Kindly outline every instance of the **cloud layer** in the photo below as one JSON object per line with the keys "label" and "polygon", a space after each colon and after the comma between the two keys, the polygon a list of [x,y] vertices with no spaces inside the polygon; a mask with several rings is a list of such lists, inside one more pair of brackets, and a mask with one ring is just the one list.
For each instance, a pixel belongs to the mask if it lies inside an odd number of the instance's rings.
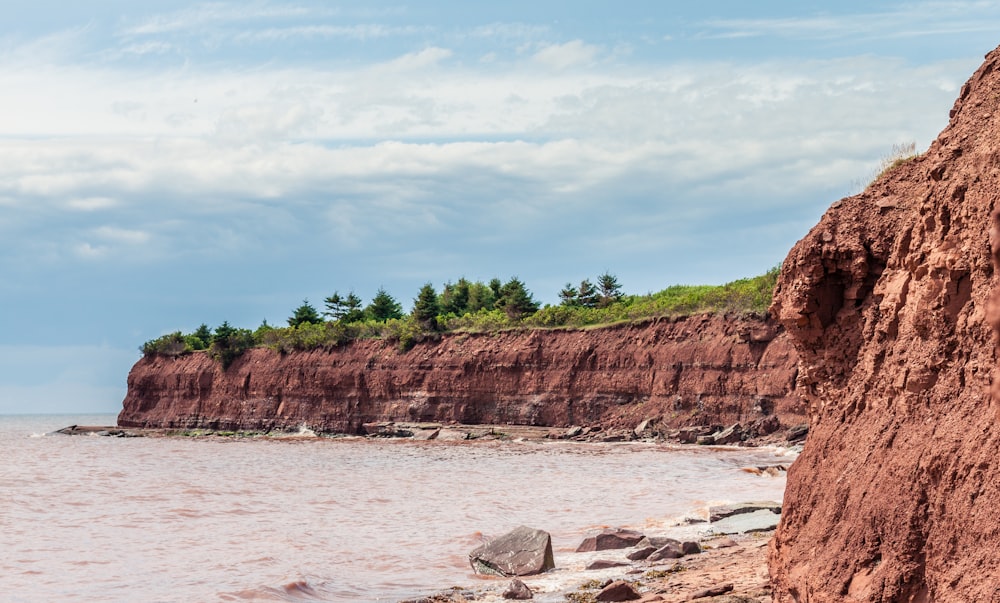
{"label": "cloud layer", "polygon": [[[63,346],[105,343],[127,351],[162,332],[230,321],[236,324],[280,323],[301,300],[353,289],[366,300],[382,285],[408,306],[420,283],[519,275],[542,301],[554,302],[562,284],[611,270],[630,292],[646,292],[679,282],[719,282],[762,272],[777,263],[831,202],[858,189],[893,144],[914,141],[923,149],[946,123],[948,109],[1000,20],[994,3],[963,3],[962,11],[932,3],[824,14],[726,15],[666,11],[599,13],[591,20],[561,20],[559,6],[477,9],[456,17],[445,6],[374,6],[362,11],[320,3],[162,3],[146,12],[123,3],[120,14],[97,15],[34,31],[0,32],[0,113],[13,117],[0,123],[1,296],[17,317],[0,343]],[[885,39],[904,40],[886,52]]]}

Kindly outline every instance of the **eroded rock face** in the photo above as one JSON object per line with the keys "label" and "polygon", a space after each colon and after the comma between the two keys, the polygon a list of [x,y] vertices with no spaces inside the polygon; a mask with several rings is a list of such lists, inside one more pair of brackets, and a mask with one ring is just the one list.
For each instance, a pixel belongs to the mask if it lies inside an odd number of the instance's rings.
{"label": "eroded rock face", "polygon": [[[790,333],[800,357],[799,385],[810,405],[811,424],[803,455],[790,467],[781,523],[769,554],[776,601],[1000,601],[1000,513],[1000,473],[997,404],[990,396],[991,375],[998,362],[987,310],[997,281],[991,256],[990,225],[1000,190],[1000,54],[995,50],[962,90],[947,127],[924,155],[892,170],[861,194],[835,203],[811,232],[792,249],[782,268],[772,312]],[[1000,238],[994,230],[994,249]]]}
{"label": "eroded rock face", "polygon": [[774,414],[786,426],[805,420],[805,409],[795,390],[797,359],[788,338],[778,324],[760,319],[717,316],[696,317],[582,331],[539,331],[476,335],[460,334],[420,343],[408,352],[400,352],[394,342],[362,340],[331,350],[283,354],[256,348],[239,357],[226,371],[201,352],[174,358],[150,357],[139,360],[129,375],[127,396],[118,420],[121,426],[258,430],[294,428],[304,424],[317,431],[359,433],[363,425],[389,421],[446,422],[553,426],[598,425],[631,430],[647,418],[662,426],[748,423]]}

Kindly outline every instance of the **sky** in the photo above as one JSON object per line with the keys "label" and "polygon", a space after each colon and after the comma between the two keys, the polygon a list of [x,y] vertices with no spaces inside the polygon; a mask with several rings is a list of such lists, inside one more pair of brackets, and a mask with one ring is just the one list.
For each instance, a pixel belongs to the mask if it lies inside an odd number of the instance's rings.
{"label": "sky", "polygon": [[282,323],[305,298],[321,308],[325,296],[353,291],[367,303],[381,286],[409,309],[421,284],[519,277],[542,303],[556,303],[561,286],[610,271],[628,293],[652,293],[672,284],[716,284],[762,273],[777,264],[835,200],[860,191],[895,144],[915,143],[923,151],[943,128],[959,88],[1000,40],[1000,2],[561,1],[222,2],[37,0],[0,5],[0,406],[0,413],[118,412],[140,344],[165,333],[227,322],[243,327]]}

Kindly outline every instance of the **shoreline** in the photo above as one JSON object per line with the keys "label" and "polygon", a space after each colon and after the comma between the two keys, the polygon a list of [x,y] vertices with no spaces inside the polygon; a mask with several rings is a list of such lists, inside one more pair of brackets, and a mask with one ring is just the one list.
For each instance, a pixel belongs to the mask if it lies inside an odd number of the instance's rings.
{"label": "shoreline", "polygon": [[[603,587],[624,581],[639,597],[634,599],[604,599],[672,603],[684,601],[740,603],[772,603],[772,590],[767,564],[767,549],[775,533],[772,529],[760,532],[707,537],[701,540],[704,549],[702,553],[654,562],[624,560],[624,554],[631,549],[587,554],[586,559],[598,559],[628,563],[617,567],[595,570],[558,568],[548,573],[518,578],[534,593],[532,600],[542,603],[568,602],[575,603],[590,603],[601,600],[597,598]],[[397,603],[498,603],[509,600],[503,594],[514,578],[496,578],[489,586],[454,587],[421,597],[402,600]],[[575,578],[566,585],[567,572]]]}
{"label": "shoreline", "polygon": [[365,423],[366,434],[317,433],[304,424],[296,431],[247,431],[194,428],[127,427],[90,425],[72,425],[53,431],[52,435],[123,437],[209,437],[295,439],[340,439],[344,438],[455,442],[506,441],[599,443],[656,443],[708,449],[756,448],[767,447],[798,453],[808,432],[799,425],[785,431],[738,440],[717,443],[700,435],[691,436],[699,431],[721,432],[730,431],[732,427],[726,428],[702,426],[670,430],[663,432],[651,429],[617,430],[603,430],[599,427],[555,427],[515,425],[399,422]]}

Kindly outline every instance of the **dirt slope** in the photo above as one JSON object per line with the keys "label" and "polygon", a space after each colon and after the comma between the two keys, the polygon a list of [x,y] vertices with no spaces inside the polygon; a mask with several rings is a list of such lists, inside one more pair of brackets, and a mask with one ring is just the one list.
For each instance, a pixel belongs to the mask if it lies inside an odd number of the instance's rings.
{"label": "dirt slope", "polygon": [[1000,601],[1000,426],[990,386],[997,359],[988,308],[997,284],[989,234],[1000,186],[1000,54],[995,50],[962,89],[947,126],[925,155],[892,170],[862,194],[834,203],[817,226],[791,250],[782,270],[772,310],[793,339],[802,362],[798,381],[812,413],[810,436],[802,455],[790,470],[783,517],[769,556],[777,601]]}

